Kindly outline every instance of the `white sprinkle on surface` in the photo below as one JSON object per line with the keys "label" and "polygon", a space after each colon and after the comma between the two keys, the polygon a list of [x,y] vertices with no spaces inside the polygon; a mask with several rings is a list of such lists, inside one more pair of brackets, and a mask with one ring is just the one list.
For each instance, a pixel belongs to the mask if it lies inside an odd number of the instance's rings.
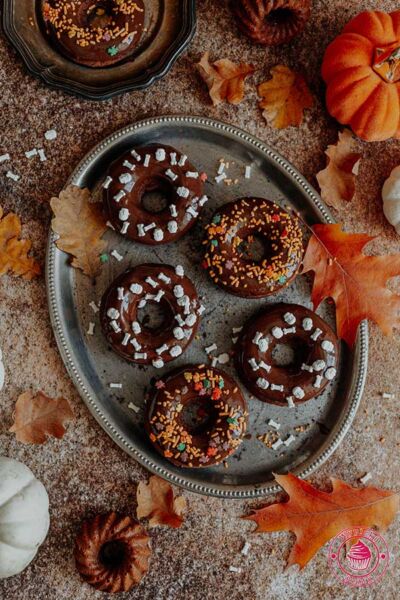
{"label": "white sprinkle on surface", "polygon": [[235,573],[241,573],[241,568],[236,567],[231,565],[230,567],[229,565],[229,571]]}
{"label": "white sprinkle on surface", "polygon": [[115,389],[122,389],[122,383],[110,383],[109,386],[110,388]]}
{"label": "white sprinkle on surface", "polygon": [[251,544],[249,542],[245,542],[245,543],[241,551],[241,554],[245,556],[247,556],[251,547]]}
{"label": "white sprinkle on surface", "polygon": [[277,422],[272,419],[271,418],[268,422],[268,424],[269,426],[274,428],[275,430],[279,430],[281,426],[281,424]]}
{"label": "white sprinkle on surface", "polygon": [[89,304],[89,305],[92,309],[95,314],[100,311],[98,307],[94,301],[91,301]]}
{"label": "white sprinkle on surface", "polygon": [[21,176],[11,171],[7,171],[6,176],[8,178],[16,182],[17,182],[20,180]]}
{"label": "white sprinkle on surface", "polygon": [[228,353],[223,353],[218,356],[218,362],[221,364],[226,364],[229,362],[230,358]]}
{"label": "white sprinkle on surface", "polygon": [[47,157],[46,157],[44,149],[40,148],[42,149],[38,149],[38,154],[41,162],[43,162],[47,161]]}
{"label": "white sprinkle on surface", "polygon": [[138,413],[140,411],[140,407],[139,407],[133,403],[131,401],[128,405],[128,408],[132,410],[136,413]]}
{"label": "white sprinkle on surface", "polygon": [[25,152],[25,157],[29,159],[32,158],[38,154],[38,152],[36,148],[32,148],[34,149]]}
{"label": "white sprinkle on surface", "polygon": [[123,256],[116,250],[114,249],[111,253],[112,256],[119,262],[123,260]]}
{"label": "white sprinkle on surface", "polygon": [[57,131],[54,129],[50,129],[45,132],[44,136],[46,140],[51,141],[55,140],[57,137]]}
{"label": "white sprinkle on surface", "polygon": [[90,322],[89,325],[87,332],[87,336],[88,335],[92,336],[94,334],[95,324],[96,323]]}
{"label": "white sprinkle on surface", "polygon": [[215,350],[217,350],[217,345],[214,343],[209,346],[205,348],[205,352],[208,354],[209,354]]}
{"label": "white sprinkle on surface", "polygon": [[368,472],[358,480],[364,485],[365,484],[372,479],[372,474],[369,472]]}
{"label": "white sprinkle on surface", "polygon": [[247,165],[245,168],[245,177],[246,179],[250,179],[251,178],[251,174],[252,168],[250,165]]}
{"label": "white sprinkle on surface", "polygon": [[9,161],[10,159],[11,158],[9,153],[4,153],[6,154],[0,155],[0,163],[2,163],[6,161]]}
{"label": "white sprinkle on surface", "polygon": [[273,450],[277,450],[279,447],[283,445],[283,443],[282,439],[278,438],[271,446]]}
{"label": "white sprinkle on surface", "polygon": [[289,447],[295,440],[296,439],[294,435],[292,434],[290,434],[287,439],[283,442],[286,447]]}

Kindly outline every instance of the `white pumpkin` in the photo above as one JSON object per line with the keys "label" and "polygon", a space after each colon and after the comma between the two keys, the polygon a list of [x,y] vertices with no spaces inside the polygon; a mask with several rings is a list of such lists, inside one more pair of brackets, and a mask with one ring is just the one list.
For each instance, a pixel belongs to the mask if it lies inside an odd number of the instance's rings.
{"label": "white pumpkin", "polygon": [[394,168],[389,177],[385,182],[382,189],[383,209],[386,218],[390,224],[394,226],[398,234],[400,234],[400,165],[399,167]]}
{"label": "white pumpkin", "polygon": [[0,457],[0,579],[16,575],[26,568],[36,555],[39,547],[46,537],[49,527],[49,501],[47,493],[42,483],[37,480],[29,468],[16,460],[5,457]]}

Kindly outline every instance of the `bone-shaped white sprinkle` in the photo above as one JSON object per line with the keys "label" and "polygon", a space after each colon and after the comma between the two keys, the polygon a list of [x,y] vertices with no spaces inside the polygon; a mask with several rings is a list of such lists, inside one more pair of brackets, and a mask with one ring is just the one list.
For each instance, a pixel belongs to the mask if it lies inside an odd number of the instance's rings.
{"label": "bone-shaped white sprinkle", "polygon": [[316,328],[314,332],[313,332],[311,336],[310,336],[313,341],[317,341],[318,337],[323,333],[321,329],[317,328]]}
{"label": "bone-shaped white sprinkle", "polygon": [[141,344],[135,339],[137,338],[132,338],[131,342],[130,342],[133,346],[136,351],[139,352],[142,348]]}
{"label": "bone-shaped white sprinkle", "polygon": [[259,367],[266,371],[266,372],[270,372],[272,367],[263,361],[261,360],[259,364]]}
{"label": "bone-shaped white sprinkle", "polygon": [[146,234],[144,227],[144,224],[139,224],[137,225],[138,235],[140,237],[144,237]]}
{"label": "bone-shaped white sprinkle", "polygon": [[134,355],[134,359],[137,360],[146,360],[147,358],[147,353],[135,353]]}
{"label": "bone-shaped white sprinkle", "polygon": [[144,231],[146,232],[151,230],[155,228],[156,228],[156,224],[154,222],[145,226],[144,227]]}
{"label": "bone-shaped white sprinkle", "polygon": [[110,323],[110,325],[116,333],[122,332],[118,324],[115,320],[112,320]]}
{"label": "bone-shaped white sprinkle", "polygon": [[[126,159],[123,163],[123,167],[124,166],[132,171],[136,168],[134,164],[133,164],[127,160]],[[123,181],[120,183],[124,183]]]}
{"label": "bone-shaped white sprinkle", "polygon": [[125,221],[122,226],[120,230],[121,234],[124,235],[126,234],[128,230],[130,225],[128,221]]}
{"label": "bone-shaped white sprinkle", "polygon": [[214,343],[209,346],[205,348],[205,352],[208,354],[209,354],[215,350],[217,350],[217,345]]}
{"label": "bone-shaped white sprinkle", "polygon": [[118,296],[118,300],[123,300],[124,298],[124,289],[123,287],[119,287],[117,288]]}
{"label": "bone-shaped white sprinkle", "polygon": [[[262,334],[263,333],[257,332],[256,333],[252,341],[254,343],[252,344],[258,345],[259,340],[263,337]],[[234,332],[235,334],[235,331]]]}
{"label": "bone-shaped white sprinkle", "polygon": [[141,157],[134,149],[131,151],[131,155],[139,162],[141,161]]}
{"label": "bone-shaped white sprinkle", "polygon": [[284,328],[283,330],[283,334],[286,335],[293,333],[293,334],[296,333],[296,327],[294,326],[289,328]]}
{"label": "bone-shaped white sprinkle", "polygon": [[158,275],[158,279],[159,279],[165,283],[170,285],[171,281],[170,277],[169,277],[162,272]]}
{"label": "bone-shaped white sprinkle", "polygon": [[163,344],[162,346],[156,349],[156,353],[159,355],[161,355],[165,352],[168,351],[169,347],[167,344]]}
{"label": "bone-shaped white sprinkle", "polygon": [[304,363],[303,363],[301,367],[301,369],[308,372],[313,373],[314,371],[313,367]]}
{"label": "bone-shaped white sprinkle", "polygon": [[292,396],[288,396],[287,398],[286,396],[286,400],[288,404],[289,409],[290,408],[295,408],[295,401],[294,403],[293,398]]}
{"label": "bone-shaped white sprinkle", "polygon": [[259,368],[259,366],[255,358],[252,358],[248,360],[248,362],[252,368],[253,371],[257,371]]}
{"label": "bone-shaped white sprinkle", "polygon": [[200,207],[203,207],[208,201],[208,197],[205,195],[203,195],[199,200],[198,204],[199,204]]}
{"label": "bone-shaped white sprinkle", "polygon": [[296,439],[294,435],[292,434],[290,434],[288,438],[283,442],[286,447],[289,447],[295,440]]}
{"label": "bone-shaped white sprinkle", "polygon": [[173,181],[175,181],[178,177],[179,176],[170,169],[168,169],[165,174],[166,174],[167,178],[168,177]]}
{"label": "bone-shaped white sprinkle", "polygon": [[177,157],[176,153],[172,152],[174,153],[170,153],[171,162],[171,166],[172,164],[173,166],[177,164]]}
{"label": "bone-shaped white sprinkle", "polygon": [[122,342],[122,345],[125,346],[128,344],[130,338],[130,334],[129,333],[125,333],[125,335]]}
{"label": "bone-shaped white sprinkle", "polygon": [[120,190],[113,198],[115,202],[119,203],[122,198],[126,196],[126,192],[124,190]]}
{"label": "bone-shaped white sprinkle", "polygon": [[113,180],[114,179],[110,176],[109,177],[108,175],[103,184],[103,188],[106,189],[108,189],[111,184]]}
{"label": "bone-shaped white sprinkle", "polygon": [[183,154],[180,159],[178,163],[178,165],[182,167],[183,166],[184,166],[188,158],[185,154]]}
{"label": "bone-shaped white sprinkle", "polygon": [[277,449],[281,446],[283,445],[283,441],[279,438],[272,444],[271,448],[275,450]]}
{"label": "bone-shaped white sprinkle", "polygon": [[283,385],[271,384],[271,391],[277,391],[282,392],[284,391],[284,387]]}
{"label": "bone-shaped white sprinkle", "polygon": [[150,163],[151,157],[149,154],[146,154],[145,157],[143,164],[146,168],[148,167]]}
{"label": "bone-shaped white sprinkle", "polygon": [[321,375],[317,375],[317,376],[312,387],[317,388],[321,387],[322,381],[323,381],[323,377]]}

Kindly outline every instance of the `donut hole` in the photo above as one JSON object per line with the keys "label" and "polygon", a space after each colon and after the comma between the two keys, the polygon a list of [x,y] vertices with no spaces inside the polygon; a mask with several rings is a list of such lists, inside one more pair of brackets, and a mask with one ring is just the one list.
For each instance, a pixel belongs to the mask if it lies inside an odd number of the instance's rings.
{"label": "donut hole", "polygon": [[138,309],[136,319],[140,323],[141,327],[149,332],[153,335],[170,327],[174,320],[174,313],[169,303],[163,299],[160,302],[148,301],[144,307]]}
{"label": "donut hole", "polygon": [[112,8],[115,2],[109,1],[102,1],[94,2],[89,0],[82,3],[80,8],[81,16],[88,27],[95,29],[105,29],[111,26],[114,18]]}
{"label": "donut hole", "polygon": [[169,181],[160,176],[155,176],[144,180],[141,184],[141,189],[136,191],[140,196],[140,204],[143,210],[151,214],[156,214],[161,213],[167,209],[169,205],[173,203],[173,200],[176,195],[172,182]]}
{"label": "donut hole", "polygon": [[180,414],[180,423],[189,434],[197,436],[203,434],[213,428],[218,416],[218,414],[214,404],[210,398],[206,397],[197,397],[186,403]]}
{"label": "donut hole", "polygon": [[273,10],[266,16],[265,20],[268,25],[273,26],[280,27],[278,26],[286,25],[289,21],[293,20],[294,14],[293,10],[286,8],[278,8]]}
{"label": "donut hole", "polygon": [[303,363],[308,361],[309,354],[310,352],[308,344],[299,338],[294,338],[283,343],[277,343],[272,350],[272,360],[275,367],[287,370],[291,372],[298,372],[300,369]]}
{"label": "donut hole", "polygon": [[258,233],[249,233],[243,237],[237,248],[237,250],[242,260],[251,263],[261,263],[262,261],[271,257],[273,253],[271,242],[264,236]]}
{"label": "donut hole", "polygon": [[116,569],[120,567],[124,562],[127,557],[127,548],[125,543],[121,540],[112,540],[102,545],[99,554],[99,559],[102,564],[108,569]]}

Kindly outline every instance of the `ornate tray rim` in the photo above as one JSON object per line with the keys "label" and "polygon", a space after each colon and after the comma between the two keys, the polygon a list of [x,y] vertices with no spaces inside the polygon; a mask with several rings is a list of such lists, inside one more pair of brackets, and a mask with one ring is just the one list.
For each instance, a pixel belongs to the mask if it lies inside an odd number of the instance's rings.
{"label": "ornate tray rim", "polygon": [[[63,361],[70,376],[82,398],[92,414],[101,426],[118,445],[149,471],[162,477],[172,483],[195,493],[230,499],[240,499],[259,498],[282,490],[276,483],[241,486],[226,486],[221,490],[216,483],[207,485],[186,480],[184,476],[177,476],[147,457],[122,436],[97,405],[96,398],[91,396],[80,374],[79,370],[72,360],[64,335],[55,294],[55,258],[57,253],[62,253],[56,248],[54,235],[50,229],[48,240],[46,259],[46,283],[50,317],[57,344]],[[77,182],[84,173],[88,165],[110,145],[136,131],[147,127],[169,123],[182,126],[197,125],[222,131],[253,145],[284,169],[302,188],[321,214],[325,223],[333,223],[334,219],[316,192],[299,172],[285,159],[266,144],[243,130],[225,123],[204,117],[188,116],[160,116],[139,121],[125,127],[110,135],[89,152],[76,168],[67,183]],[[360,326],[354,354],[354,370],[350,387],[352,394],[347,411],[343,413],[341,420],[333,431],[335,435],[329,444],[325,444],[307,461],[302,469],[294,469],[294,473],[302,478],[306,478],[324,463],[336,450],[349,430],[360,403],[366,379],[368,362],[368,324],[364,320]]]}
{"label": "ornate tray rim", "polygon": [[127,92],[144,90],[166,75],[179,57],[189,45],[195,35],[197,22],[196,15],[196,0],[186,0],[182,12],[182,29],[162,61],[141,75],[123,83],[116,83],[111,86],[104,86],[104,88],[95,88],[78,83],[71,79],[63,78],[53,73],[52,65],[42,64],[38,58],[32,51],[28,43],[17,29],[13,17],[13,6],[17,0],[4,0],[2,11],[2,18],[3,30],[9,41],[20,55],[27,69],[33,76],[42,80],[47,86],[90,100],[104,101]]}

